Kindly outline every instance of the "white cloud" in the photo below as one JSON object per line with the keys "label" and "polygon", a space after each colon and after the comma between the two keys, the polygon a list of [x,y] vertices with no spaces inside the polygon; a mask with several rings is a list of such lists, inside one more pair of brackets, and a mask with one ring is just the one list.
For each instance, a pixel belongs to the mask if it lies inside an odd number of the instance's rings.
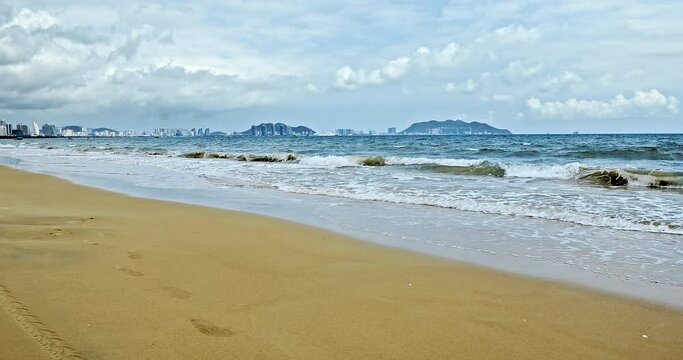
{"label": "white cloud", "polygon": [[308,93],[315,94],[316,94],[320,92],[320,89],[316,85],[312,83],[308,83],[305,88],[305,89]]}
{"label": "white cloud", "polygon": [[522,25],[518,24],[512,24],[507,26],[495,29],[493,33],[498,41],[503,44],[519,42],[527,42],[531,43],[537,41],[542,35],[541,29],[536,28],[526,28]]}
{"label": "white cloud", "polygon": [[440,68],[447,68],[456,66],[461,57],[464,55],[464,49],[457,43],[452,42],[447,44],[444,48],[434,50],[426,46],[419,47],[412,56],[416,63],[425,69]]}
{"label": "white cloud", "polygon": [[652,89],[648,91],[636,91],[632,97],[628,98],[620,94],[609,101],[591,100],[578,100],[574,98],[569,99],[563,102],[557,101],[542,102],[537,97],[532,97],[527,100],[527,104],[528,108],[540,117],[551,118],[607,118],[628,115],[648,115],[666,113],[674,114],[678,113],[678,99],[672,96],[665,96],[656,89]]}
{"label": "white cloud", "polygon": [[392,60],[383,68],[379,70],[379,75],[384,78],[392,80],[398,79],[406,75],[410,66],[411,60],[406,57],[402,57]]}
{"label": "white cloud", "polygon": [[24,8],[13,17],[11,21],[1,27],[0,28],[6,28],[14,26],[19,26],[31,32],[45,30],[58,25],[62,22],[58,18],[44,11],[38,11],[34,12],[29,9]]}
{"label": "white cloud", "polygon": [[151,25],[146,24],[138,29],[133,29],[123,44],[120,45],[110,56],[110,58],[114,59],[119,56],[125,58],[126,60],[130,60],[135,56],[143,41],[160,40],[165,43],[169,41],[167,38],[170,34],[158,35]]}
{"label": "white cloud", "polygon": [[390,61],[383,67],[369,71],[362,68],[355,70],[348,66],[344,66],[336,71],[336,85],[341,88],[352,89],[365,85],[377,85],[382,84],[388,81],[397,80],[403,77],[407,74],[411,64],[411,60],[406,57],[401,57]]}
{"label": "white cloud", "polygon": [[509,63],[506,67],[501,73],[504,79],[510,82],[520,82],[532,77],[540,73],[543,68],[542,64],[532,64],[527,62],[519,61],[514,61]]}
{"label": "white cloud", "polygon": [[576,84],[582,81],[582,78],[575,73],[570,71],[564,71],[559,75],[549,79],[545,82],[544,87],[549,89],[558,90],[564,89],[570,87],[574,84]]}
{"label": "white cloud", "polygon": [[236,76],[217,74],[209,69],[199,70],[192,70],[176,65],[152,66],[145,68],[118,69],[108,76],[107,81],[102,85],[110,87],[116,92],[112,100],[121,104],[130,103],[143,107],[151,106],[162,110],[177,107],[189,108],[197,106],[204,110],[213,111],[224,109],[235,109],[258,105],[270,104],[280,99],[286,92],[284,88],[291,86],[284,78],[278,86],[271,82],[261,82],[243,81]]}
{"label": "white cloud", "polygon": [[41,48],[52,41],[46,31],[59,25],[59,19],[44,11],[35,12],[24,8],[7,22],[6,24],[0,25],[0,65],[17,64],[26,62],[39,52]]}
{"label": "white cloud", "polygon": [[425,71],[432,69],[447,68],[455,66],[462,52],[459,44],[453,43],[449,43],[442,49],[434,50],[426,46],[420,47],[410,56],[403,56],[390,61],[383,67],[371,70],[367,70],[363,68],[354,69],[347,65],[337,70],[335,74],[336,84],[339,88],[354,89],[366,85],[379,85],[391,81],[398,80],[406,76],[413,66],[415,64]]}
{"label": "white cloud", "polygon": [[[110,29],[108,33],[77,25],[72,25],[53,12],[22,9],[13,16],[7,17],[4,24],[0,23],[0,110],[59,110],[71,113],[94,112],[117,104],[123,108],[134,106],[148,111],[161,112],[180,107],[210,111],[251,107],[276,102],[291,92],[291,86],[299,80],[291,75],[281,76],[272,72],[258,79],[242,76],[244,72],[221,73],[195,57],[197,65],[173,64],[173,55],[149,56],[167,49],[160,46],[173,47],[175,39],[172,33],[147,24],[122,30]],[[386,76],[396,76],[397,69],[389,67]],[[258,71],[257,64],[251,61],[249,68]],[[275,61],[269,61],[270,69],[277,68]],[[311,84],[305,88],[310,92],[314,90]],[[140,45],[150,42],[144,49]]]}
{"label": "white cloud", "polygon": [[495,94],[491,96],[491,100],[499,102],[507,102],[511,101],[513,97],[511,95],[505,94]]}
{"label": "white cloud", "polygon": [[450,93],[454,93],[458,94],[465,93],[471,93],[475,91],[477,87],[477,83],[471,79],[469,79],[463,83],[459,84],[455,84],[450,82],[444,87],[444,91]]}

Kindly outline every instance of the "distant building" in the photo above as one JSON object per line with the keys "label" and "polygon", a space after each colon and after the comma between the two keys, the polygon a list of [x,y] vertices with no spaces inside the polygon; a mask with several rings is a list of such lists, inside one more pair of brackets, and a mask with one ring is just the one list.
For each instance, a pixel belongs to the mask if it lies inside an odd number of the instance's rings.
{"label": "distant building", "polygon": [[204,130],[202,128],[198,128],[200,129],[197,129],[196,136],[204,136]]}
{"label": "distant building", "polygon": [[394,127],[389,127],[387,133],[390,135],[396,135],[397,133],[396,128]]}
{"label": "distant building", "polygon": [[[17,136],[29,136],[31,135],[31,131],[29,127],[26,125],[21,124],[17,124],[16,126]],[[18,133],[19,131],[20,133],[20,134]]]}
{"label": "distant building", "polygon": [[311,136],[316,134],[315,131],[305,126],[290,126],[283,123],[262,123],[258,125],[252,125],[251,128],[245,131],[234,133],[238,135],[255,136]]}
{"label": "distant building", "polygon": [[204,136],[209,136],[210,134],[210,130],[209,128],[205,128],[204,131]]}
{"label": "distant building", "polygon": [[53,137],[58,135],[58,132],[56,126],[46,124],[42,126],[41,133],[44,136],[49,137]]}
{"label": "distant building", "polygon": [[291,129],[289,126],[281,123],[263,123],[259,125],[253,125],[250,130],[250,135],[255,136],[285,136],[290,135]]}
{"label": "distant building", "polygon": [[0,123],[0,136],[11,136],[12,134],[12,126],[11,124],[6,122],[3,120],[1,120]]}
{"label": "distant building", "polygon": [[350,136],[354,134],[354,130],[352,129],[337,129],[335,132],[337,136]]}
{"label": "distant building", "polygon": [[32,122],[31,135],[34,136],[38,136],[40,133],[40,129],[38,124],[34,121]]}

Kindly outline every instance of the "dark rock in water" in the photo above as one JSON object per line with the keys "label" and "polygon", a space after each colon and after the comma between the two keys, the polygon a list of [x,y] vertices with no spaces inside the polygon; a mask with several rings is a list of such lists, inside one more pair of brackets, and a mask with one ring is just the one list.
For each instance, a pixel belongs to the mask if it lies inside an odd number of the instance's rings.
{"label": "dark rock in water", "polygon": [[670,186],[670,183],[666,180],[658,180],[655,185],[658,187],[666,186]]}
{"label": "dark rock in water", "polygon": [[593,182],[597,184],[615,186],[624,186],[628,185],[628,179],[619,172],[615,170],[605,170],[601,171],[594,172],[583,177],[583,179]]}
{"label": "dark rock in water", "polygon": [[505,169],[497,165],[484,162],[480,165],[464,166],[449,166],[441,165],[433,167],[432,171],[439,173],[449,173],[459,175],[473,175],[482,176],[505,177]]}
{"label": "dark rock in water", "polygon": [[197,152],[192,152],[181,155],[181,157],[190,158],[204,158],[206,154],[204,151],[195,151]]}
{"label": "dark rock in water", "polygon": [[499,129],[487,124],[474,121],[469,123],[461,120],[450,120],[438,121],[434,120],[430,121],[413,123],[410,127],[400,132],[400,134],[408,134],[439,135],[472,135],[495,134],[512,134],[509,130],[503,129]]}
{"label": "dark rock in water", "polygon": [[366,166],[382,166],[386,165],[386,162],[384,158],[379,156],[375,156],[367,158],[361,160],[359,164]]}
{"label": "dark rock in water", "polygon": [[256,156],[249,158],[248,157],[248,161],[257,162],[276,162],[280,161],[277,157],[265,155],[258,155],[260,156]]}

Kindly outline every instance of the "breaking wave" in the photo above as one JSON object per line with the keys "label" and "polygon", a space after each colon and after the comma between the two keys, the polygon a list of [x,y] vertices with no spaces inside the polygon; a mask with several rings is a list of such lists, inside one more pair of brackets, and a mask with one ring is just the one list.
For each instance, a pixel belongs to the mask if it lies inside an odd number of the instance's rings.
{"label": "breaking wave", "polygon": [[197,151],[181,154],[180,157],[189,158],[227,159],[236,161],[255,162],[291,162],[297,160],[298,156],[294,154],[281,154],[277,153],[273,154],[241,154],[221,153],[217,153],[202,151]]}
{"label": "breaking wave", "polygon": [[[248,162],[264,162],[297,164],[306,167],[321,168],[368,167],[381,167],[394,166],[411,167],[435,173],[471,176],[485,176],[496,177],[544,179],[575,180],[582,184],[623,187],[629,186],[655,188],[683,188],[683,172],[670,172],[655,170],[628,168],[596,168],[576,162],[564,164],[510,163],[497,162],[484,159],[462,159],[411,157],[353,156],[321,155],[311,156],[289,153],[260,154],[218,153],[203,151],[196,151],[179,155],[179,157],[201,159],[223,159]],[[161,155],[156,152],[149,155]]]}

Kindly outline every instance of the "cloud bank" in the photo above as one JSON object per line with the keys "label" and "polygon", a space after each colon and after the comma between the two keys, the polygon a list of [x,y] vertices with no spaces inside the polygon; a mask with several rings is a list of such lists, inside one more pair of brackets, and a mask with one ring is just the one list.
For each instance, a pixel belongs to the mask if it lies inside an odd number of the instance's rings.
{"label": "cloud bank", "polygon": [[664,113],[677,114],[679,110],[678,105],[679,102],[676,97],[664,95],[655,89],[645,91],[636,91],[632,97],[628,98],[621,94],[619,94],[609,101],[591,100],[579,100],[572,98],[565,101],[553,101],[543,102],[535,97],[529,98],[526,103],[529,109],[536,114],[545,118],[557,118],[570,119],[579,117],[596,118],[612,118],[620,116],[630,116],[660,114]]}
{"label": "cloud bank", "polygon": [[462,52],[460,45],[456,43],[450,43],[441,49],[434,50],[427,46],[420,46],[411,56],[404,56],[391,60],[385,66],[371,70],[367,70],[363,68],[354,69],[347,65],[335,71],[336,86],[341,88],[350,89],[354,89],[366,85],[378,85],[405,77],[414,67],[426,71],[433,69],[454,67],[457,63],[458,59]]}

